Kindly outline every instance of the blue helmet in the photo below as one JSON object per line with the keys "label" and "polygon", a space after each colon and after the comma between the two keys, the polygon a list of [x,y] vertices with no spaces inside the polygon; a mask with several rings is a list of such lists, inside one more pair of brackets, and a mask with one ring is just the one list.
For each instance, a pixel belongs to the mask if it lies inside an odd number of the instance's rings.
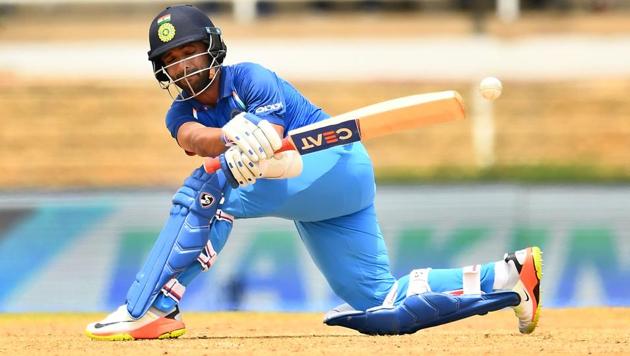
{"label": "blue helmet", "polygon": [[164,66],[160,57],[172,49],[191,42],[202,41],[207,43],[209,47],[208,52],[220,65],[225,57],[227,48],[221,37],[221,30],[213,24],[209,17],[203,12],[197,8],[191,5],[177,5],[168,7],[158,14],[151,23],[149,30],[149,35],[150,49],[148,52],[148,59],[152,62],[156,78],[160,81],[167,81],[169,80],[164,71],[159,70]]}

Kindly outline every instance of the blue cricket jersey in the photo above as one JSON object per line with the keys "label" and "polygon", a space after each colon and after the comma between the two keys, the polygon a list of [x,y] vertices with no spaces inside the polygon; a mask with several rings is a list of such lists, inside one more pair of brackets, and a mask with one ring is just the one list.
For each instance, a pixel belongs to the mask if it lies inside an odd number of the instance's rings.
{"label": "blue cricket jersey", "polygon": [[292,85],[280,78],[273,72],[257,64],[251,63],[242,63],[234,65],[223,66],[221,70],[219,100],[214,107],[204,105],[193,99],[186,101],[173,103],[166,117],[166,125],[172,136],[176,138],[179,127],[185,122],[196,121],[208,127],[222,128],[236,113],[246,111],[270,122],[284,127],[285,136],[288,131],[329,117],[326,113],[310,102],[295,89]]}
{"label": "blue cricket jersey", "polygon": [[[259,179],[255,184],[237,189],[225,188],[225,202],[220,209],[238,218],[273,216],[299,221],[320,221],[350,214],[370,206],[374,198],[374,180],[371,162],[362,144],[354,143],[309,154],[303,157],[303,170],[300,176],[290,179]],[[221,128],[238,112],[247,111],[285,128],[284,133],[329,117],[326,113],[303,97],[296,89],[273,72],[253,62],[222,67],[220,82],[220,98],[214,107],[204,105],[193,99],[173,103],[166,117],[166,125],[175,139],[179,128],[184,122],[195,121],[209,127]]]}

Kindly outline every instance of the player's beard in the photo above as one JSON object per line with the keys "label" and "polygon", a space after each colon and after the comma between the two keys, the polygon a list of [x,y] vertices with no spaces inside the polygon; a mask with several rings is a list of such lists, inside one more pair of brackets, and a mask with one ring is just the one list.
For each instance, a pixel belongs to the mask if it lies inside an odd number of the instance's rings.
{"label": "player's beard", "polygon": [[[186,72],[181,74],[176,81],[178,87],[192,95],[194,94],[198,94],[209,86],[210,82],[210,73],[209,68],[201,70],[200,68],[194,67],[190,67],[192,68],[187,68]],[[187,75],[186,73],[194,73],[196,72],[198,73],[191,75]]]}

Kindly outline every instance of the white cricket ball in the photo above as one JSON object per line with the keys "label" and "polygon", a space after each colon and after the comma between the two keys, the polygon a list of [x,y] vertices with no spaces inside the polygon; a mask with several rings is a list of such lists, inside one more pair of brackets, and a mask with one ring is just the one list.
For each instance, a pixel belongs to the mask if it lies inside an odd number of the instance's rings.
{"label": "white cricket ball", "polygon": [[502,84],[500,80],[494,77],[486,77],[481,81],[479,90],[483,98],[490,100],[495,100],[501,95],[502,91]]}

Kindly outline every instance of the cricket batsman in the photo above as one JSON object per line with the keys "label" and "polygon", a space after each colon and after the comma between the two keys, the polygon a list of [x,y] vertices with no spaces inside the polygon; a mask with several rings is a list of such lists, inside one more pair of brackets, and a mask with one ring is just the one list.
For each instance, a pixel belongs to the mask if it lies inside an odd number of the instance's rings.
{"label": "cricket batsman", "polygon": [[505,254],[504,258],[494,262],[449,269],[418,268],[398,279],[391,274],[388,255],[374,209],[375,185],[371,161],[363,145],[357,142],[324,150],[302,157],[294,151],[276,153],[287,131],[328,118],[328,114],[305,98],[290,84],[268,69],[253,63],[222,65],[227,52],[221,32],[203,12],[189,4],[165,8],[150,24],[148,56],[159,84],[171,94],[174,100],[166,116],[166,125],[176,143],[189,155],[220,158],[222,169],[210,175],[201,167],[193,171],[173,197],[169,216],[144,265],[129,288],[125,303],[104,319],[88,325],[86,331],[90,338],[104,340],[159,339],[180,337],[186,330],[178,307],[187,287],[199,273],[213,267],[237,219],[272,216],[292,220],[309,253],[335,293],[346,302],[328,312],[323,320],[326,324],[347,327],[366,334],[404,334],[509,307],[514,308],[520,333],[531,333],[536,327],[540,311],[540,283],[542,275],[542,252],[537,246]]}

